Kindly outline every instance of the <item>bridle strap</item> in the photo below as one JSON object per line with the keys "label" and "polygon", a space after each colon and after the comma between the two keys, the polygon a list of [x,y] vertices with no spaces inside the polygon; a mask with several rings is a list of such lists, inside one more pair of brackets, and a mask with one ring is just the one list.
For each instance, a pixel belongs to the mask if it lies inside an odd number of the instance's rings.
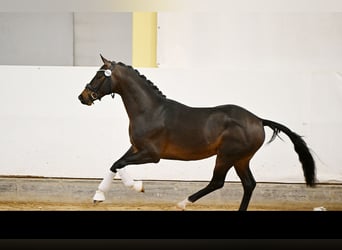
{"label": "bridle strap", "polygon": [[[97,92],[98,90],[102,85],[103,83],[96,89],[93,88],[90,83],[87,83],[85,88],[91,91],[91,96],[95,101],[98,97],[98,96]],[[111,62],[111,67],[108,69],[101,69],[96,72],[104,72],[105,77],[107,78],[111,77],[112,73],[112,69],[113,70],[115,66],[115,62]],[[111,93],[112,98],[114,98],[115,93]]]}

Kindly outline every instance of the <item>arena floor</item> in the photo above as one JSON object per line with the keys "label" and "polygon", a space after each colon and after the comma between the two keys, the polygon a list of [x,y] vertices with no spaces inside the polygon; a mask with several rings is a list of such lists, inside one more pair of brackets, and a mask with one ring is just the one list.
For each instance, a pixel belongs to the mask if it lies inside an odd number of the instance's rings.
{"label": "arena floor", "polygon": [[[150,204],[146,203],[123,204],[105,203],[96,204],[88,203],[73,203],[51,202],[0,202],[0,211],[182,211],[177,208],[175,204],[171,203]],[[308,202],[292,203],[294,202],[278,203],[272,202],[268,204],[250,204],[248,211],[314,211],[314,209],[324,211],[342,211],[342,204],[325,204],[323,208],[316,203]],[[192,204],[187,206],[186,211],[238,211],[238,204],[215,205],[199,204]]]}
{"label": "arena floor", "polygon": [[[100,180],[94,179],[33,178],[0,177],[0,211],[127,211],[183,211],[175,207],[177,203],[183,200],[188,196],[206,185],[206,182],[155,181],[144,181],[145,192],[137,192],[124,186],[120,180],[114,180],[112,189],[107,193],[105,202],[94,204],[92,200]],[[313,211],[317,210],[330,211],[342,211],[342,184],[321,184],[314,188],[308,188],[305,184],[273,183],[258,183],[249,205],[248,211]],[[241,183],[233,183],[229,182],[221,189],[214,192],[187,206],[185,211],[237,211],[243,194]]]}

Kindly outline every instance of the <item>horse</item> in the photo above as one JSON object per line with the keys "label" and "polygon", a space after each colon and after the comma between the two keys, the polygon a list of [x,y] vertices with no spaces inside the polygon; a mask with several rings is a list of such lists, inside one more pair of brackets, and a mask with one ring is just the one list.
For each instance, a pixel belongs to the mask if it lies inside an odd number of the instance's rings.
{"label": "horse", "polygon": [[244,108],[233,104],[229,104],[212,107],[191,107],[166,97],[153,83],[131,66],[118,62],[108,60],[100,54],[103,64],[78,97],[81,103],[89,106],[106,95],[110,95],[114,98],[115,94],[120,95],[129,119],[129,136],[131,145],[125,154],[112,164],[108,172],[99,185],[93,199],[94,204],[105,200],[105,193],[110,190],[110,185],[118,172],[124,184],[138,191],[144,192],[142,182],[133,180],[124,170],[125,166],[135,164],[157,163],[162,159],[189,161],[201,160],[216,155],[215,165],[213,171],[212,177],[208,184],[203,188],[176,204],[178,208],[184,211],[187,205],[195,202],[204,196],[224,186],[227,173],[233,166],[242,184],[243,188],[243,194],[238,211],[247,211],[254,190],[256,186],[256,182],[250,168],[250,160],[265,142],[265,125],[274,131],[268,143],[271,143],[281,132],[285,133],[293,144],[303,170],[306,187],[313,187],[317,184],[315,162],[308,146],[302,137],[284,125],[277,122],[261,118]]}

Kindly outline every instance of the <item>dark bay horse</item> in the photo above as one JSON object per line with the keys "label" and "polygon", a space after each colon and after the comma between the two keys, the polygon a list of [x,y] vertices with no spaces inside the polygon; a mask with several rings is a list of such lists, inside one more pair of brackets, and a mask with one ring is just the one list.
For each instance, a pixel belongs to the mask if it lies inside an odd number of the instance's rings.
{"label": "dark bay horse", "polygon": [[107,60],[101,55],[103,65],[97,72],[94,77],[78,97],[82,104],[92,105],[95,100],[99,100],[106,95],[112,95],[116,93],[120,95],[129,118],[129,133],[131,145],[127,152],[111,166],[109,173],[100,184],[94,198],[94,202],[105,200],[104,193],[108,191],[111,183],[117,171],[118,171],[125,185],[130,186],[142,192],[142,185],[133,181],[122,168],[131,164],[157,163],[162,159],[168,159],[189,161],[202,159],[216,155],[216,161],[211,180],[207,186],[191,195],[183,201],[178,203],[178,207],[184,209],[188,203],[192,203],[212,192],[223,187],[227,173],[233,166],[242,183],[244,192],[239,210],[247,210],[256,182],[250,170],[250,161],[254,155],[263,144],[265,140],[265,125],[273,130],[273,134],[269,142],[273,141],[280,132],[285,133],[290,139],[301,163],[306,185],[310,187],[315,186],[316,180],[315,162],[305,141],[297,134],[285,126],[274,121],[263,119],[243,108],[236,105],[224,105],[213,107],[190,107],[176,101],[166,98],[160,90],[150,81],[131,66]]}

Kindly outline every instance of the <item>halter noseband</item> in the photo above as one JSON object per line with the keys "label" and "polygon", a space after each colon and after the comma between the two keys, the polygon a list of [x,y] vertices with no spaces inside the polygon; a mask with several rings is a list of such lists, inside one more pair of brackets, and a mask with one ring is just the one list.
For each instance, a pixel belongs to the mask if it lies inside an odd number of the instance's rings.
{"label": "halter noseband", "polygon": [[[99,88],[95,89],[92,87],[90,83],[88,83],[85,88],[91,91],[90,96],[92,97],[93,101],[97,99],[98,97],[98,96],[97,92]],[[110,69],[101,69],[96,72],[104,72],[105,77],[107,78],[111,77],[113,68],[114,68],[115,64],[116,63],[111,62],[111,66]],[[114,98],[114,93],[111,93],[112,98]],[[100,87],[103,85],[101,84],[99,87]]]}

